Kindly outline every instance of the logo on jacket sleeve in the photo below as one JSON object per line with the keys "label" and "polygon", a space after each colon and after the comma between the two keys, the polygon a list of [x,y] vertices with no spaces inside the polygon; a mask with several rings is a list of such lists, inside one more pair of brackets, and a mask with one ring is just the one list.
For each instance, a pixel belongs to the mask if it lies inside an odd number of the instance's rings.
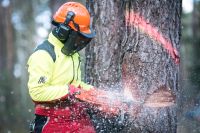
{"label": "logo on jacket sleeve", "polygon": [[47,78],[45,76],[41,76],[39,79],[38,84],[45,83]]}

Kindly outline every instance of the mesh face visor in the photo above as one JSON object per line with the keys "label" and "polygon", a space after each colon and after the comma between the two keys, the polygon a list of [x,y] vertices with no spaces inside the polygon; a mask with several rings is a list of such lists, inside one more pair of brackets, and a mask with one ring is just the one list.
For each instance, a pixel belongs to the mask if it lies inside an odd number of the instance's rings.
{"label": "mesh face visor", "polygon": [[85,47],[88,45],[86,44],[89,44],[92,39],[93,38],[88,38],[79,33],[78,34],[78,35],[76,39],[76,41],[74,45],[76,47],[76,51],[80,51],[81,50]]}
{"label": "mesh face visor", "polygon": [[65,42],[64,46],[61,50],[64,54],[69,56],[70,55],[74,54],[74,53],[79,51],[83,49],[83,48],[87,46],[91,40],[93,38],[88,38],[82,35],[79,32],[73,31],[72,32],[69,36],[68,40]]}
{"label": "mesh face visor", "polygon": [[92,37],[87,37],[86,34],[84,34],[80,32],[80,28],[78,24],[73,21],[75,20],[72,20],[72,21],[74,25],[78,31],[77,30],[77,35],[76,40],[74,46],[75,49],[74,50],[78,52],[79,51],[83,49],[83,48],[87,46],[87,44],[89,44],[92,39]]}

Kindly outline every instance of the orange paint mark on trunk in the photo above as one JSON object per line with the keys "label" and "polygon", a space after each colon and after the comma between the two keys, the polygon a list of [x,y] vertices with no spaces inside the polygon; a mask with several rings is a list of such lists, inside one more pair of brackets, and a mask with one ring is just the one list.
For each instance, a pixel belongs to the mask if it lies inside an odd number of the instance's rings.
{"label": "orange paint mark on trunk", "polygon": [[139,14],[132,11],[127,11],[125,16],[126,24],[129,25],[134,25],[132,26],[137,27],[153,39],[159,43],[162,44],[163,48],[165,48],[171,56],[173,60],[174,60],[176,64],[179,64],[180,60],[180,58],[178,54],[178,51],[173,46],[171,42],[169,41],[171,40],[166,39],[163,34],[159,32],[157,28],[152,25],[148,22],[141,16]]}

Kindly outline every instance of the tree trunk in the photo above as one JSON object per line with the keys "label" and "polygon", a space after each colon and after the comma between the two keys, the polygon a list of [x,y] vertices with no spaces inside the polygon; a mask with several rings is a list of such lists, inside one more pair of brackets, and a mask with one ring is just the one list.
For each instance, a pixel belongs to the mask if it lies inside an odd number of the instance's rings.
{"label": "tree trunk", "polygon": [[8,117],[11,116],[11,112],[13,108],[12,99],[10,98],[13,92],[12,91],[13,75],[14,55],[15,55],[14,51],[13,34],[13,27],[11,23],[11,19],[12,5],[8,2],[9,3],[3,2],[1,2],[0,7],[0,15],[1,19],[0,24],[0,67],[0,114],[3,114],[0,119],[0,123],[2,123],[0,126],[0,132],[1,132],[5,131],[3,129],[5,128],[4,125],[8,124],[13,120]]}
{"label": "tree trunk", "polygon": [[192,40],[194,52],[193,55],[194,53],[193,62],[194,66],[193,70],[190,70],[195,72],[191,73],[190,78],[192,79],[192,83],[194,83],[198,85],[199,83],[200,82],[196,79],[199,77],[200,71],[200,63],[199,59],[200,55],[200,45],[199,47],[200,41],[200,1],[194,1],[194,9],[192,13],[192,31],[193,35],[192,33],[193,38]]}
{"label": "tree trunk", "polygon": [[[194,6],[193,15],[192,13],[193,19],[192,18],[193,22],[193,25],[192,23],[193,29],[193,33],[194,41],[194,45],[198,45],[195,47],[199,49],[195,49],[199,51],[200,47],[199,48],[200,40],[200,1],[196,0],[194,2]],[[199,55],[199,52],[198,53]]]}
{"label": "tree trunk", "polygon": [[2,19],[1,18],[0,25],[0,42],[1,46],[0,53],[0,70],[1,72],[6,71],[12,73],[13,69],[14,59],[14,53],[13,36],[13,31],[11,21],[11,14],[12,10],[11,5],[6,5],[2,4],[0,7],[0,15]]}
{"label": "tree trunk", "polygon": [[50,1],[49,2],[49,6],[52,13],[52,15],[57,11],[60,6],[66,2],[66,0],[56,1],[58,0],[52,0]]}
{"label": "tree trunk", "polygon": [[[96,31],[97,36],[86,49],[86,56],[85,77],[86,81],[98,87],[110,90],[123,90],[126,95],[131,97],[136,101],[143,102],[147,101],[149,106],[140,106],[134,109],[140,108],[140,112],[131,116],[128,123],[122,130],[118,130],[118,132],[130,132],[153,133],[157,132],[168,133],[172,133],[176,132],[176,116],[177,106],[173,105],[173,106],[158,107],[151,103],[153,99],[158,99],[157,106],[162,99],[161,95],[165,97],[165,92],[170,92],[177,104],[177,100],[180,94],[178,81],[179,77],[178,72],[179,68],[175,62],[178,58],[177,52],[175,47],[179,48],[180,34],[180,29],[181,1],[177,0],[159,1],[154,0],[146,1],[137,0],[135,1],[108,0],[99,1],[87,0],[87,4],[92,16],[92,24]],[[116,132],[116,130],[110,130],[108,122],[107,125],[102,125],[103,128],[96,131],[100,132]]]}

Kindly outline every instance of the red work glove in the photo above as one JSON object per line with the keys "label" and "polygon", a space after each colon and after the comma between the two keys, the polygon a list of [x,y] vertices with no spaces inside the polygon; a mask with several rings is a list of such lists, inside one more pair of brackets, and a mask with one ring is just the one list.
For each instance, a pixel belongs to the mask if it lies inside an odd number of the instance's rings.
{"label": "red work glove", "polygon": [[76,87],[73,85],[69,85],[69,94],[67,98],[67,101],[68,99],[70,103],[73,103],[78,102],[75,96],[81,93],[81,88]]}
{"label": "red work glove", "polygon": [[69,85],[69,94],[75,96],[76,94],[80,94],[81,92],[81,88],[77,87],[76,87],[73,85]]}

